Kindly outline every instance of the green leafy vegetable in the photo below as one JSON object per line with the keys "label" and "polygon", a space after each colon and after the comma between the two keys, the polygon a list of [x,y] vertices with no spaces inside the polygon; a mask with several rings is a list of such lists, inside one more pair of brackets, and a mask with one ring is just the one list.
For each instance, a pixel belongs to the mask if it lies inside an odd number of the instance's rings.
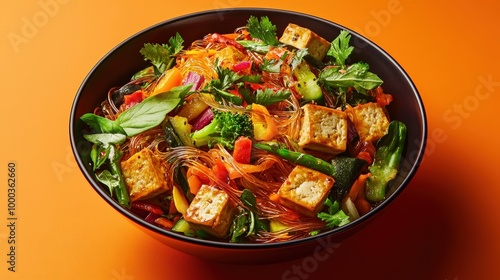
{"label": "green leafy vegetable", "polygon": [[269,226],[259,219],[257,212],[257,203],[256,198],[250,190],[244,189],[240,197],[240,199],[243,203],[248,209],[241,208],[239,212],[235,217],[232,224],[230,231],[231,238],[231,242],[233,243],[242,242],[243,237],[247,237],[255,233],[260,230],[265,231],[269,231]]}
{"label": "green leafy vegetable", "polygon": [[166,114],[176,108],[180,101],[189,90],[191,85],[187,85],[174,88],[170,91],[149,97],[120,114],[115,121],[90,113],[84,114],[80,119],[85,122],[97,132],[105,135],[85,135],[86,139],[92,142],[109,143],[119,143],[115,141],[123,140],[123,136],[111,134],[120,134],[128,136],[133,136],[159,125],[165,118]]}
{"label": "green leafy vegetable", "polygon": [[252,103],[262,104],[260,105],[268,106],[275,103],[285,100],[289,98],[291,94],[291,92],[289,89],[285,89],[275,90],[268,88],[262,89],[264,90],[258,89],[255,93],[255,101]]}
{"label": "green leafy vegetable", "polygon": [[238,95],[233,94],[227,91],[232,87],[237,89],[239,83],[248,82],[259,82],[261,78],[260,75],[240,75],[229,68],[225,68],[220,65],[216,59],[214,69],[218,77],[219,78],[211,80],[203,89],[202,92],[207,92],[219,97],[236,105],[243,105],[243,99]]}
{"label": "green leafy vegetable", "polygon": [[81,117],[80,119],[86,123],[95,131],[101,133],[110,133],[115,134],[117,133],[122,134],[126,134],[123,128],[116,122],[112,120],[96,115],[92,113],[87,113],[82,116]]}
{"label": "green leafy vegetable", "polygon": [[321,212],[317,214],[317,217],[322,220],[326,222],[326,227],[329,228],[339,227],[341,226],[350,223],[349,218],[341,209],[340,211],[340,206],[338,202],[336,201],[332,202],[331,200],[327,198],[324,205],[328,207],[328,212]]}
{"label": "green leafy vegetable", "polygon": [[382,84],[383,82],[377,75],[373,73],[368,71],[369,65],[365,63],[359,62],[349,66],[344,70],[336,66],[332,67],[328,67],[318,74],[319,82],[325,86],[333,88],[340,88],[345,90],[350,87],[354,88],[359,92],[363,93],[376,87]]}
{"label": "green leafy vegetable", "polygon": [[[119,204],[127,208],[131,207],[130,206],[130,200],[126,184],[122,175],[120,164],[120,160],[122,156],[121,152],[113,145],[100,146],[94,147],[99,151],[106,150],[106,157],[99,160],[105,160],[106,163],[108,163],[109,168],[95,174],[97,179],[108,187],[110,191],[110,195],[114,195],[117,199]],[[94,166],[98,163],[94,162]]]}
{"label": "green leafy vegetable", "polygon": [[98,144],[105,144],[103,145],[110,144],[119,144],[123,143],[126,139],[126,135],[121,133],[98,133],[94,134],[88,134],[84,135],[84,137],[87,141]]}
{"label": "green leafy vegetable", "polygon": [[330,49],[328,50],[327,55],[333,57],[335,60],[335,64],[343,68],[346,66],[345,61],[353,51],[354,47],[350,46],[349,43],[351,36],[348,31],[342,30],[340,33],[331,43]]}
{"label": "green leafy vegetable", "polygon": [[250,16],[247,24],[248,30],[251,36],[258,39],[262,40],[266,44],[272,46],[276,46],[280,44],[277,38],[277,29],[275,25],[271,22],[267,16],[260,17],[260,21],[256,16]]}
{"label": "green leafy vegetable", "polygon": [[183,49],[183,45],[184,41],[180,34],[176,33],[177,34],[169,39],[169,44],[155,44],[147,43],[141,48],[140,52],[143,56],[145,61],[149,61],[154,65],[156,74],[161,74],[166,70],[171,68],[175,62],[175,55]]}
{"label": "green leafy vegetable", "polygon": [[164,119],[167,113],[174,109],[179,104],[180,100],[179,98],[172,98],[167,94],[156,94],[158,95],[151,96],[120,114],[116,120],[116,121],[125,131],[128,136],[133,136],[150,129],[160,124]]}

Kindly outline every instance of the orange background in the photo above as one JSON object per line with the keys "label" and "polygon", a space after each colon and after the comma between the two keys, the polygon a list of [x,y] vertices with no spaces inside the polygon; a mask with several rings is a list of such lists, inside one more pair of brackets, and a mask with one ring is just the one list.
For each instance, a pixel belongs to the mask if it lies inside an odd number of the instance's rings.
{"label": "orange background", "polygon": [[[242,0],[178,1],[133,1],[23,0],[19,1],[2,1],[0,12],[0,66],[1,87],[0,116],[2,123],[0,143],[0,279],[335,279],[497,279],[500,274],[500,240],[499,205],[500,185],[494,168],[500,155],[497,145],[498,109],[500,86],[498,13],[500,6],[492,1],[424,1],[412,0],[332,1],[327,6],[321,1]],[[429,127],[428,150],[419,171],[403,193],[367,227],[338,246],[328,259],[316,262],[314,266],[305,266],[304,259],[263,266],[230,265],[207,262],[171,249],[150,238],[106,204],[88,184],[77,167],[70,148],[68,128],[71,105],[78,87],[93,65],[114,46],[144,28],[170,18],[203,10],[234,7],[267,7],[299,11],[334,21],[361,33],[382,47],[398,61],[413,79],[425,103]],[[17,166],[16,272],[8,272],[7,166],[13,160]],[[293,273],[295,268],[301,269],[302,274]]]}

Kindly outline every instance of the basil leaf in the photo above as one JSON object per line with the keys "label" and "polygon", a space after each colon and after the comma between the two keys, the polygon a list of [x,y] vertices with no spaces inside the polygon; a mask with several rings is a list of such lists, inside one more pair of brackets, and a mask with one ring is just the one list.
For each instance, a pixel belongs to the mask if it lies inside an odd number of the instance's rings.
{"label": "basil leaf", "polygon": [[94,114],[92,113],[87,113],[80,117],[80,119],[86,123],[93,129],[97,132],[100,133],[115,133],[126,134],[122,127],[114,121]]}
{"label": "basil leaf", "polygon": [[194,86],[191,84],[188,84],[179,86],[173,88],[168,91],[170,98],[178,98],[182,100],[184,100],[185,96],[190,92],[190,89]]}
{"label": "basil leaf", "polygon": [[368,71],[368,64],[359,62],[351,65],[344,70],[339,69],[339,67],[329,67],[323,70],[319,75],[319,82],[329,87],[335,87],[344,88],[353,87],[359,92],[363,93],[367,90],[372,89],[382,84],[383,82],[377,75]]}
{"label": "basil leaf", "polygon": [[101,144],[105,145],[110,144],[119,144],[123,143],[126,139],[126,135],[124,134],[112,133],[98,133],[96,134],[90,134],[84,135],[84,138],[88,141],[97,144]]}
{"label": "basil leaf", "polygon": [[90,156],[93,163],[93,171],[97,170],[99,168],[105,163],[108,158],[110,150],[109,148],[104,148],[103,145],[99,144],[94,144],[91,151]]}
{"label": "basil leaf", "polygon": [[109,171],[107,170],[103,170],[103,171],[97,174],[96,175],[96,179],[107,186],[109,186],[108,187],[110,191],[110,195],[113,195],[114,190],[118,187],[120,183],[120,179],[118,174],[113,174]]}
{"label": "basil leaf", "polygon": [[241,194],[240,199],[243,203],[244,205],[248,206],[251,210],[256,211],[256,207],[257,203],[256,202],[256,198],[250,190],[246,189],[244,189]]}
{"label": "basil leaf", "polygon": [[126,133],[127,136],[133,136],[159,125],[164,119],[169,112],[176,108],[180,101],[180,98],[172,98],[170,92],[164,92],[147,98],[120,114],[116,120],[116,121],[123,129]]}
{"label": "basil leaf", "polygon": [[230,232],[231,232],[231,241],[232,243],[236,243],[241,241],[241,236],[245,235],[245,234],[248,230],[248,225],[249,221],[248,212],[247,210],[243,209],[240,213],[236,215],[233,221]]}

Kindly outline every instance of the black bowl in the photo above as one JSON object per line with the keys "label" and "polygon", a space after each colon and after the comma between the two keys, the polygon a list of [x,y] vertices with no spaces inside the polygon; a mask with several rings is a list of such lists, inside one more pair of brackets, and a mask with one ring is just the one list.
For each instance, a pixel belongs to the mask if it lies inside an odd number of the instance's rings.
{"label": "black bowl", "polygon": [[[70,116],[70,134],[72,150],[80,169],[89,183],[105,201],[142,230],[169,246],[183,252],[211,260],[238,263],[268,263],[288,260],[325,250],[328,254],[337,243],[360,229],[374,219],[378,213],[394,200],[410,181],[419,167],[425,149],[427,129],[424,107],[418,92],[411,79],[399,64],[388,54],[375,44],[357,33],[345,27],[327,20],[304,14],[290,11],[252,8],[235,8],[200,12],[171,19],[152,26],[132,36],[121,43],[104,56],[95,66],[84,80],[75,97]],[[278,29],[280,35],[288,23],[294,23],[312,30],[329,41],[333,40],[343,28],[351,33],[351,43],[355,48],[352,57],[353,61],[363,61],[368,63],[372,72],[377,73],[384,81],[384,91],[393,95],[395,100],[388,106],[391,117],[405,123],[408,130],[408,140],[399,174],[390,188],[386,199],[367,214],[345,226],[307,238],[279,243],[265,244],[239,244],[216,242],[192,238],[164,230],[145,221],[121,206],[108,193],[107,188],[97,181],[91,169],[89,153],[91,146],[83,137],[81,115],[90,112],[106,98],[108,89],[126,83],[137,70],[147,66],[139,52],[144,43],[164,43],[177,32],[183,37],[187,45],[209,33],[231,33],[236,27],[244,26],[250,16],[267,16]]]}

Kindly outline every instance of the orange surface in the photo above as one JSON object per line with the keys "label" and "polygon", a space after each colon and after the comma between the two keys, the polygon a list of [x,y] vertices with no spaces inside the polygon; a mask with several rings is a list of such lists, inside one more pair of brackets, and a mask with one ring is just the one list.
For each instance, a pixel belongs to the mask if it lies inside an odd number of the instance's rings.
{"label": "orange surface", "polygon": [[[2,2],[0,13],[0,74],[2,85],[0,116],[3,123],[0,151],[0,279],[346,279],[497,279],[499,275],[500,240],[499,205],[500,185],[495,168],[500,155],[497,145],[498,111],[496,102],[500,102],[500,50],[498,12],[500,6],[492,1],[480,0],[472,2],[422,1],[413,0],[333,1],[326,7],[322,1],[215,0],[211,1],[147,1],[147,5],[137,1],[22,0]],[[329,19],[360,32],[389,52],[407,71],[419,89],[427,109],[429,128],[428,149],[421,168],[407,189],[372,223],[351,238],[343,242],[325,259],[308,258],[265,266],[252,266],[215,264],[172,250],[147,236],[111,209],[87,183],[77,167],[70,149],[68,132],[70,108],[76,91],[91,67],[110,49],[133,34],[151,25],[170,18],[202,10],[245,6],[290,9]],[[9,271],[10,235],[8,215],[8,162],[16,164],[16,272]]]}

